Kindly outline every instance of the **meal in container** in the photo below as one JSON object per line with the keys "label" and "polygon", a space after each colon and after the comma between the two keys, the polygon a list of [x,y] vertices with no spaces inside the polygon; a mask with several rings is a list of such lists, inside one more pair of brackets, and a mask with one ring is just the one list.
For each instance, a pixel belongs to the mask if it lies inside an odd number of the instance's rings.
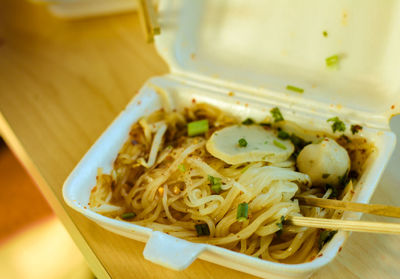
{"label": "meal in container", "polygon": [[315,197],[327,199],[351,200],[354,193],[353,186],[362,173],[364,164],[375,147],[357,133],[363,128],[357,125],[351,126],[352,138],[343,135],[344,123],[337,117],[328,119],[327,125],[332,125],[332,133],[310,131],[286,121],[278,108],[271,109],[264,120],[258,123],[251,119],[240,120],[208,104],[194,104],[180,111],[173,110],[167,106],[134,123],[129,133],[129,137],[117,155],[111,173],[104,173],[98,168],[97,182],[91,192],[89,207],[96,212],[109,217],[147,227],[190,241],[212,244],[270,261],[295,264],[313,260],[321,248],[334,236],[335,231],[295,226],[286,221],[289,216],[302,216],[340,219],[344,211],[299,205],[297,197]]}

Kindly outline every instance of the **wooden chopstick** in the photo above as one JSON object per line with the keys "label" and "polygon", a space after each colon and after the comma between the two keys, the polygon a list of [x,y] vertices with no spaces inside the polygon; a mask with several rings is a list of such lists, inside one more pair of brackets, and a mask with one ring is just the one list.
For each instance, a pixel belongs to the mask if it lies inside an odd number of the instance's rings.
{"label": "wooden chopstick", "polygon": [[153,36],[158,35],[161,33],[160,25],[159,25],[154,7],[151,0],[145,0],[146,6],[146,8],[148,12],[148,16]]}
{"label": "wooden chopstick", "polygon": [[392,217],[400,218],[400,207],[376,204],[364,204],[352,202],[343,201],[318,198],[310,197],[295,197],[295,199],[298,199],[300,204],[325,208],[359,212],[367,213],[377,215]]}
{"label": "wooden chopstick", "polygon": [[139,17],[143,33],[144,33],[146,42],[151,44],[154,40],[154,35],[159,35],[161,32],[160,26],[158,23],[155,11],[151,0],[137,0],[138,2],[138,7]]}
{"label": "wooden chopstick", "polygon": [[287,220],[289,224],[300,226],[319,228],[335,230],[353,231],[360,232],[378,233],[389,234],[400,234],[400,224],[394,223],[369,222],[363,221],[344,220],[317,218],[309,217],[289,216]]}

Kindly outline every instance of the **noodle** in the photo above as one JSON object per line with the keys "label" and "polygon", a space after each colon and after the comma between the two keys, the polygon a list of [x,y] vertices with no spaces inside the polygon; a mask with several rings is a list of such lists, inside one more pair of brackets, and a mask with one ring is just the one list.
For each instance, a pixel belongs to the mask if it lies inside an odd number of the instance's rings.
{"label": "noodle", "polygon": [[[285,217],[292,215],[333,218],[341,218],[343,211],[303,206],[299,206],[295,196],[304,196],[330,198],[334,193],[333,188],[313,187],[309,176],[296,170],[296,162],[293,156],[280,162],[268,163],[263,161],[249,162],[231,165],[211,155],[206,148],[206,142],[214,132],[231,125],[238,124],[237,120],[208,105],[199,104],[186,109],[181,113],[172,111],[170,100],[164,96],[163,101],[165,108],[141,120],[132,126],[129,139],[122,148],[115,161],[110,176],[98,169],[97,182],[90,195],[90,207],[100,214],[141,225],[190,241],[212,244],[270,261],[288,263],[298,263],[311,260],[319,250],[319,229],[299,227],[285,224]],[[207,118],[210,127],[203,136],[188,137],[186,131],[187,123]],[[351,170],[361,173],[365,158],[357,154],[356,144],[349,147],[356,163]],[[350,201],[354,192],[351,180],[337,198]],[[238,218],[239,207],[244,204],[248,207],[248,216],[241,222]],[[217,179],[219,186],[218,193],[212,189],[213,179]],[[134,213],[131,219],[125,220],[122,213]],[[368,148],[365,141],[363,148]]]}

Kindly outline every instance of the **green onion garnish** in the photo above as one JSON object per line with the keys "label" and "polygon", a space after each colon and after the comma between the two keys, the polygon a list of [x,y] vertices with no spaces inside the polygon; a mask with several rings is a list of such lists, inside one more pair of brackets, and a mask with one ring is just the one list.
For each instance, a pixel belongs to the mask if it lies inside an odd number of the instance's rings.
{"label": "green onion garnish", "polygon": [[205,223],[201,223],[203,224],[196,224],[195,227],[196,231],[198,236],[206,236],[210,235],[210,231],[208,225]]}
{"label": "green onion garnish", "polygon": [[123,213],[121,216],[122,219],[126,220],[134,218],[136,215],[136,213],[132,212],[126,212],[128,213]]}
{"label": "green onion garnish", "polygon": [[273,143],[276,147],[286,150],[287,149],[285,145],[280,142],[276,140],[274,140]]}
{"label": "green onion garnish", "polygon": [[331,56],[325,59],[326,62],[326,66],[329,67],[337,66],[339,62],[339,58],[338,55],[335,55]]}
{"label": "green onion garnish", "polygon": [[246,147],[248,143],[247,142],[244,138],[242,138],[238,140],[239,147]]}
{"label": "green onion garnish", "polygon": [[321,250],[323,246],[333,238],[333,236],[338,232],[336,231],[323,231],[320,233],[319,244],[319,249]]}
{"label": "green onion garnish", "polygon": [[244,125],[250,125],[254,123],[254,120],[250,118],[245,119],[242,123]]}
{"label": "green onion garnish", "polygon": [[281,235],[283,231],[283,224],[285,220],[285,217],[283,216],[281,216],[280,220],[281,221],[275,224],[278,226],[279,230],[276,232],[278,237],[280,238]]}
{"label": "green onion garnish", "polygon": [[278,138],[282,139],[284,140],[289,138],[290,136],[288,133],[282,130],[281,129],[278,133]]}
{"label": "green onion garnish", "polygon": [[218,185],[213,185],[211,186],[211,190],[216,194],[220,194],[221,190],[222,192],[221,184],[216,184]]}
{"label": "green onion garnish", "polygon": [[237,220],[240,222],[242,222],[248,219],[248,204],[246,203],[242,203],[238,205],[237,214]]}
{"label": "green onion garnish", "polygon": [[328,37],[328,32],[324,30],[323,32],[323,36],[326,37]]}
{"label": "green onion garnish", "polygon": [[332,130],[335,134],[336,131],[341,131],[341,132],[345,131],[346,127],[343,121],[341,121],[338,117],[335,117],[328,119],[327,122],[332,122],[331,128],[332,126]]}
{"label": "green onion garnish", "polygon": [[179,167],[178,168],[181,172],[185,172],[186,170],[186,169],[185,165],[181,164],[177,166]]}
{"label": "green onion garnish", "polygon": [[286,89],[292,91],[299,93],[303,93],[304,91],[304,89],[294,86],[290,85],[288,85],[287,84]]}
{"label": "green onion garnish", "polygon": [[359,125],[351,125],[351,131],[353,135],[357,133],[361,130],[363,129],[363,127]]}
{"label": "green onion garnish", "polygon": [[283,121],[284,119],[278,107],[276,107],[272,109],[271,108],[270,112],[273,118],[274,118],[274,122],[276,122]]}
{"label": "green onion garnish", "polygon": [[195,122],[188,123],[187,128],[188,126],[188,136],[194,136],[198,135],[203,134],[208,131],[209,127],[209,125],[208,120],[204,119],[206,120],[193,121]]}
{"label": "green onion garnish", "polygon": [[219,194],[222,190],[221,185],[222,187],[221,178],[210,176],[212,175],[208,175],[208,180],[209,180],[211,185],[211,189],[214,193]]}

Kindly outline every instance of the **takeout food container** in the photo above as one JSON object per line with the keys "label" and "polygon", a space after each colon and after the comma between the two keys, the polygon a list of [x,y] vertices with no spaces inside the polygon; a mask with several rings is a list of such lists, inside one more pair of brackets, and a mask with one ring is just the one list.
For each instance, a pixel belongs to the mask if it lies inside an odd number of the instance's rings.
{"label": "takeout food container", "polygon": [[[272,278],[306,278],[333,259],[349,234],[341,231],[321,250],[317,258],[310,262],[292,265],[270,262],[211,245],[191,243],[148,228],[105,217],[90,210],[88,203],[91,190],[96,183],[97,168],[101,167],[108,174],[120,149],[127,139],[131,125],[141,117],[161,108],[163,96],[155,92],[153,84],[164,89],[170,97],[174,107],[178,109],[189,106],[194,102],[208,103],[243,119],[250,117],[259,121],[268,116],[271,108],[278,106],[286,119],[307,128],[327,133],[332,133],[327,119],[336,116],[345,121],[347,128],[351,124],[361,124],[364,128],[360,134],[375,145],[376,149],[369,158],[364,171],[355,187],[353,201],[368,203],[395,146],[395,136],[389,129],[389,118],[400,111],[400,81],[397,77],[400,70],[400,35],[396,30],[396,25],[400,20],[400,8],[397,2],[383,3],[378,0],[352,1],[218,1],[165,0],[160,3],[160,21],[162,33],[156,40],[157,50],[169,65],[171,73],[148,81],[81,160],[64,184],[63,193],[67,204],[105,228],[118,234],[147,243],[144,252],[145,258],[161,265],[178,270],[186,268],[194,260],[198,258],[258,276]],[[341,57],[339,69],[328,69],[325,65],[325,58],[338,53]],[[284,90],[288,84],[304,88],[304,94]],[[355,220],[360,218],[362,214],[346,212],[343,218]],[[322,36],[325,29],[329,37]],[[348,128],[346,134],[351,135]]]}

